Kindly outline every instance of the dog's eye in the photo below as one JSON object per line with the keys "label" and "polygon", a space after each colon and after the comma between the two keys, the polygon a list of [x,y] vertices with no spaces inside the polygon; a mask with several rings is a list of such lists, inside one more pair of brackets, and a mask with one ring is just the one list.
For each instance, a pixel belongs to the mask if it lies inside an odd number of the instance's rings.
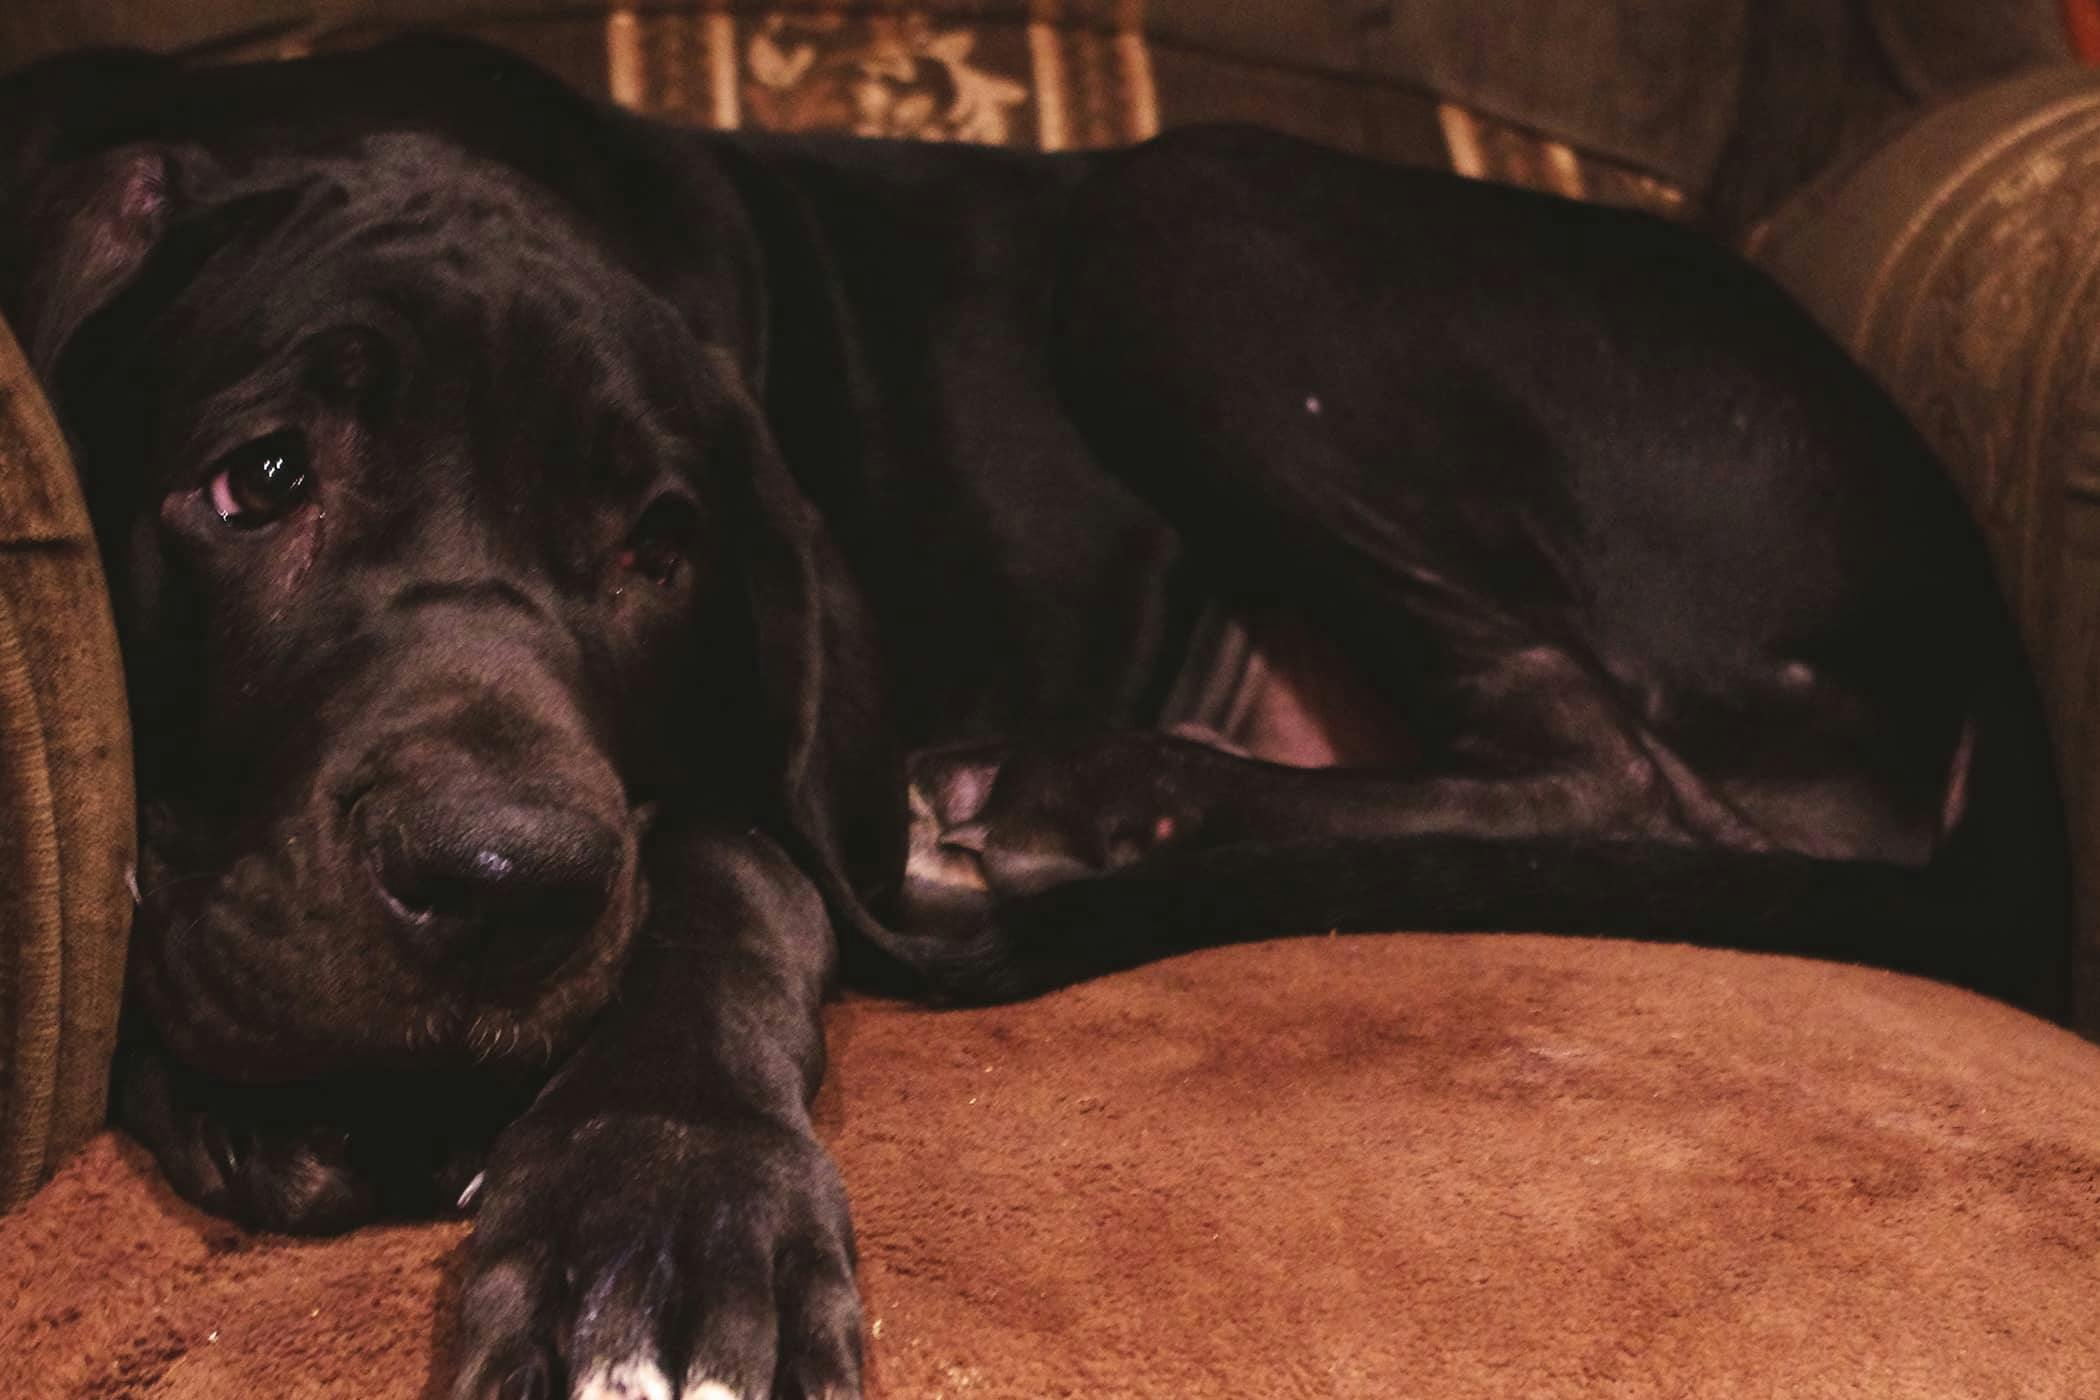
{"label": "dog's eye", "polygon": [[222,521],[237,528],[256,528],[281,518],[304,500],[310,488],[308,453],[303,434],[289,430],[267,435],[232,451],[217,463],[207,488],[211,505]]}
{"label": "dog's eye", "polygon": [[669,588],[677,583],[686,569],[697,526],[692,506],[682,500],[666,497],[653,502],[644,513],[617,561],[624,571],[639,575],[662,587]]}

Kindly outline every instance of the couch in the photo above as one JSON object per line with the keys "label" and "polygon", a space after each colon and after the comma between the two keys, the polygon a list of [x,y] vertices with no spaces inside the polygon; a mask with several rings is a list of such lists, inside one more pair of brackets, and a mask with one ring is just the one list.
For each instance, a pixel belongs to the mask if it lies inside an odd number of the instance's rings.
{"label": "couch", "polygon": [[[1418,932],[1284,941],[1191,955],[1011,1008],[942,1013],[851,997],[832,1010],[833,1069],[816,1115],[846,1174],[860,1236],[872,1388],[892,1396],[1110,1395],[2076,1397],[2100,1396],[2100,1047],[1958,990],[1866,969],[1666,945]],[[49,414],[0,335],[0,1204],[33,1195],[0,1226],[0,1394],[31,1396],[442,1395],[462,1222],[394,1226],[318,1243],[247,1235],[176,1200],[135,1146],[98,1129],[121,964],[130,801],[120,678],[91,544]],[[1379,154],[1710,221],[1756,216],[1773,263],[1847,335],[1844,293],[1823,285],[1831,227],[1853,228],[1844,182],[1892,148],[1877,128],[1988,58],[1972,41],[1894,33],[1916,72],[1907,87],[1842,87],[1853,134],[1762,167],[1742,163],[1744,60],[1724,101],[1694,82],[1613,105],[1421,37],[1413,47],[1256,5],[993,0],[841,5],[489,3],[449,17],[621,102],[683,120],[1063,147],[1136,139],[1179,119],[1253,117]],[[427,10],[400,4],[219,0],[179,11],[120,5],[11,7],[0,28],[19,56],[63,43],[133,37],[258,58],[364,42]],[[2026,612],[2062,730],[2081,736],[2094,641],[2039,600]],[[2050,597],[2078,583],[2083,535],[2025,529],[2026,514],[1992,535],[2010,572]],[[1917,406],[1965,392],[1987,412],[2009,392],[1944,358],[1935,376],[1889,375]],[[1537,0],[1571,57],[1626,37]],[[2036,59],[2039,7],[2012,5],[2004,64]],[[1773,180],[1821,163],[1828,181],[1766,220]],[[1941,444],[1966,482],[1986,480],[1958,438]],[[2020,510],[2052,510],[2053,466]],[[1941,137],[1928,157],[1962,164],[1963,138]],[[2070,771],[2076,813],[2092,791]]]}

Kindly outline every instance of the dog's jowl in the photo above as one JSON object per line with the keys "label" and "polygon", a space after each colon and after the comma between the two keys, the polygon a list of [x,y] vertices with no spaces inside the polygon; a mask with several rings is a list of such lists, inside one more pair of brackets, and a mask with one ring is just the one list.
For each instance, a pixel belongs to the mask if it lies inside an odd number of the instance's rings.
{"label": "dog's jowl", "polygon": [[2035,697],[1974,530],[1915,432],[1778,291],[1725,253],[1661,222],[1367,163],[1250,130],[1181,132],[1126,152],[1050,157],[696,134],[605,109],[488,50],[428,41],[294,64],[206,70],[108,53],[41,66],[0,89],[0,307],[28,347],[75,449],[116,593],[137,730],[143,849],[118,1108],[185,1195],[261,1227],[326,1231],[378,1216],[470,1209],[458,1397],[855,1395],[861,1343],[845,1195],[807,1114],[824,1063],[819,1004],[838,973],[930,1000],[1008,998],[1220,939],[1345,928],[1547,929],[1707,941],[1885,963],[2060,1012],[2067,950],[2063,841]]}

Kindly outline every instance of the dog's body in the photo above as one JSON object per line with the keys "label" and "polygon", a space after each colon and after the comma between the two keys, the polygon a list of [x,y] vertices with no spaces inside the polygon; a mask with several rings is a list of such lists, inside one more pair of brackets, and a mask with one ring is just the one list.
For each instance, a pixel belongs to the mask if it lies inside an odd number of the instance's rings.
{"label": "dog's body", "polygon": [[[677,133],[587,105],[491,54],[438,44],[283,68],[186,75],[146,59],[86,59],[29,74],[0,106],[1,295],[74,436],[119,595],[139,726],[145,860],[121,1111],[193,1197],[268,1225],[321,1229],[479,1193],[458,1395],[637,1394],[849,1394],[858,1384],[858,1326],[842,1197],[807,1121],[836,930],[871,978],[950,998],[1012,995],[1206,940],[1335,927],[1555,928],[1693,938],[1881,961],[2061,1009],[2063,846],[2035,700],[1975,534],[1920,441],[1868,381],[1762,279],[1685,233],[1644,219],[1382,168],[1257,133],[1189,133],[1123,154],[1044,158]],[[1273,684],[1244,685],[1249,634]],[[1319,771],[1261,758],[1363,760]]]}

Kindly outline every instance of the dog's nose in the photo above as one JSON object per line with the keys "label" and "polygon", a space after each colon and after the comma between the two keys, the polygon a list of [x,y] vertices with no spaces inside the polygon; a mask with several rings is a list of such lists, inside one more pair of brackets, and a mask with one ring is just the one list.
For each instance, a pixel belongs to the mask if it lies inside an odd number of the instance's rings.
{"label": "dog's nose", "polygon": [[549,971],[576,949],[605,913],[623,864],[622,841],[599,821],[560,807],[521,804],[369,803],[360,804],[359,822],[378,887],[407,950],[428,962],[466,967],[483,977],[530,978]]}

